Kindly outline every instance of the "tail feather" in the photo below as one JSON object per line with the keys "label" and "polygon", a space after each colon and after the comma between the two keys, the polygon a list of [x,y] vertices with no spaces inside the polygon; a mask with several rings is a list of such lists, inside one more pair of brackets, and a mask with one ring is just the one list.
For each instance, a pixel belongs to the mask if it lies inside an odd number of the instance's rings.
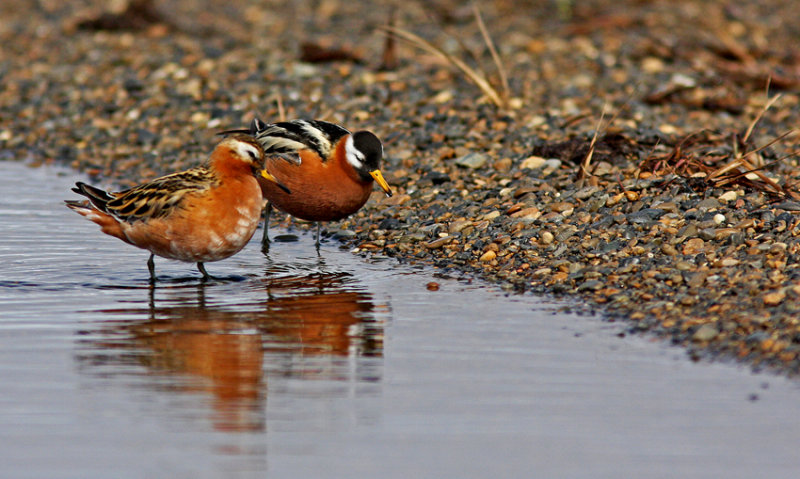
{"label": "tail feather", "polygon": [[[72,191],[87,197],[90,202],[99,210],[108,213],[107,206],[108,202],[114,199],[114,196],[105,191],[82,182],[77,182],[75,188],[72,188]],[[66,204],[70,205],[69,200]]]}
{"label": "tail feather", "polygon": [[[94,202],[90,203],[91,197],[90,200],[65,200],[66,206],[84,217],[100,226],[102,232],[122,240],[133,245],[126,235],[120,222],[112,215],[100,209],[98,209]],[[77,188],[72,189],[79,193],[84,194],[80,189],[81,182]]]}

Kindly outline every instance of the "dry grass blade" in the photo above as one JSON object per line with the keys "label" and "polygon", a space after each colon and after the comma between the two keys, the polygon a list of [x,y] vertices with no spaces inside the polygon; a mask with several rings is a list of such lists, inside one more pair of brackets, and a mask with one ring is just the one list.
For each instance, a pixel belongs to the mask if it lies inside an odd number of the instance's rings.
{"label": "dry grass blade", "polygon": [[723,175],[744,165],[745,161],[741,159],[737,159],[730,162],[716,170],[708,174],[707,178],[710,180],[713,180]]}
{"label": "dry grass blade", "polygon": [[749,126],[742,140],[742,144],[746,144],[756,126],[768,109],[776,102],[781,98],[780,93],[768,100],[764,107]]}
{"label": "dry grass blade", "polygon": [[479,73],[459,59],[451,55],[419,36],[406,30],[397,27],[387,26],[383,26],[382,30],[421,49],[437,56],[445,60],[458,69],[484,93],[496,107],[504,108],[506,104],[502,97],[483,75]]}
{"label": "dry grass blade", "polygon": [[276,101],[278,112],[279,120],[283,122],[286,121],[286,115],[282,99],[282,96],[279,91],[277,94]]}
{"label": "dry grass blade", "polygon": [[786,132],[775,138],[769,142],[762,146],[741,155],[743,158],[748,156],[754,154],[758,153],[767,148],[797,132],[798,131],[793,129]]}
{"label": "dry grass blade", "polygon": [[507,100],[510,96],[510,89],[506,72],[499,55],[484,23],[477,4],[477,3],[473,5],[475,18],[484,40],[495,64],[500,80],[503,91],[503,97]]}
{"label": "dry grass blade", "polygon": [[607,104],[604,104],[601,114],[599,119],[592,139],[589,146],[589,150],[586,156],[582,162],[580,166],[579,179],[583,180],[587,176],[589,175],[588,169],[591,163],[592,158],[594,153],[597,140],[599,132],[601,128],[604,117],[606,112],[606,108]]}

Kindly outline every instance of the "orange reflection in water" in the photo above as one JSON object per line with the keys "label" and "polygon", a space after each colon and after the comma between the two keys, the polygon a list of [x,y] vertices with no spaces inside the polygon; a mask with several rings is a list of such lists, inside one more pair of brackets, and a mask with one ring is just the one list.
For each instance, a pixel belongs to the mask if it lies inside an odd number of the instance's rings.
{"label": "orange reflection in water", "polygon": [[[372,380],[376,378],[356,378],[348,368],[321,364],[320,359],[335,362],[337,357],[382,355],[383,326],[376,319],[371,295],[358,287],[352,276],[346,273],[316,273],[303,276],[266,277],[254,286],[260,291],[263,285],[264,299],[244,304],[214,304],[213,299],[206,297],[207,285],[199,284],[193,294],[181,289],[178,297],[159,301],[155,299],[157,289],[151,291],[149,308],[127,308],[102,311],[115,317],[89,333],[96,338],[82,342],[91,351],[80,356],[81,362],[112,371],[118,366],[143,365],[152,376],[168,376],[160,385],[174,391],[207,393],[211,399],[214,429],[230,431],[251,431],[264,429],[267,388],[265,370],[273,371],[282,376],[340,380]],[[109,350],[122,351],[122,354],[108,354]],[[253,298],[252,290],[245,297]]]}

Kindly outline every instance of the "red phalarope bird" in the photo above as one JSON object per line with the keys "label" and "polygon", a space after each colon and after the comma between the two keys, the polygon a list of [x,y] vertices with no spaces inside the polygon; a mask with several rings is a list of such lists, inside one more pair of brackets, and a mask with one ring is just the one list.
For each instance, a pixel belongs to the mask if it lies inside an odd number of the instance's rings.
{"label": "red phalarope bird", "polygon": [[336,124],[317,120],[297,120],[267,124],[257,118],[252,121],[249,130],[230,130],[220,134],[246,133],[255,138],[264,149],[266,157],[265,172],[292,191],[291,196],[274,181],[260,180],[261,190],[268,203],[265,214],[264,245],[268,243],[268,223],[272,206],[300,219],[317,222],[316,244],[319,248],[320,222],[340,220],[358,211],[367,201],[372,191],[374,181],[389,197],[392,193],[379,168],[384,149],[379,139],[370,131],[358,131],[353,133]]}
{"label": "red phalarope bird", "polygon": [[148,264],[151,282],[155,282],[154,255],[187,262],[195,262],[205,281],[210,278],[203,263],[225,259],[240,251],[252,237],[260,219],[263,200],[259,182],[270,181],[287,194],[288,190],[264,170],[264,149],[250,135],[233,135],[221,141],[214,149],[207,165],[164,176],[122,192],[110,193],[81,182],[77,182],[73,191],[87,197],[89,201],[66,201],[67,206],[100,226],[102,232],[128,243],[151,252]]}

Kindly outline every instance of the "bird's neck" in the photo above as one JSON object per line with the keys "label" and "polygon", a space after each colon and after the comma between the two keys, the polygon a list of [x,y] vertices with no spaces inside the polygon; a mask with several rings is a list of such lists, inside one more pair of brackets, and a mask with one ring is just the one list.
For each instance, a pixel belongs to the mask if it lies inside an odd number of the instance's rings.
{"label": "bird's neck", "polygon": [[338,159],[340,166],[352,180],[363,185],[370,185],[373,181],[371,177],[367,179],[362,177],[352,164],[350,164],[347,160],[345,141],[340,141],[337,145],[337,150],[335,156]]}
{"label": "bird's neck", "polygon": [[255,172],[251,164],[242,161],[230,151],[226,149],[216,148],[209,159],[209,167],[212,172],[221,177],[234,177],[246,175],[255,175]]}

